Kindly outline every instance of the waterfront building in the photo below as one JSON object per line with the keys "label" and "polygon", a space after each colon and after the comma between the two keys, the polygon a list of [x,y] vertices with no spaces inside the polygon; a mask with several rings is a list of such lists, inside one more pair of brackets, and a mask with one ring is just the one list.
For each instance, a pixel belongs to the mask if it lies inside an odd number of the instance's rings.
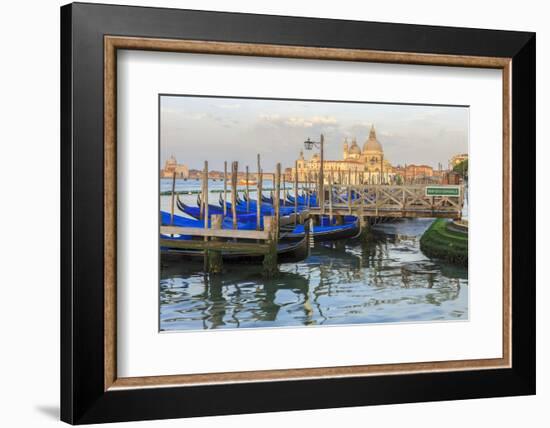
{"label": "waterfront building", "polygon": [[449,170],[451,170],[457,165],[466,160],[468,160],[468,154],[466,153],[464,154],[457,154],[452,157],[449,161]]}
{"label": "waterfront building", "polygon": [[456,185],[462,184],[463,180],[460,174],[451,170],[449,171],[445,171],[444,175],[441,178],[441,184]]}
{"label": "waterfront building", "polygon": [[176,159],[172,154],[169,159],[166,160],[165,165],[163,169],[161,169],[160,174],[161,178],[172,178],[175,172],[177,178],[182,178],[187,179],[189,176],[189,171],[188,167],[184,164],[178,164]]}
{"label": "waterfront building", "polygon": [[395,175],[400,178],[403,184],[423,184],[427,183],[436,182],[440,180],[440,173],[436,171],[429,165],[424,165],[409,164],[402,166],[400,165],[394,168]]}
{"label": "waterfront building", "polygon": [[[356,138],[351,139],[351,146],[347,138],[343,141],[342,160],[323,160],[325,183],[329,183],[331,176],[334,183],[351,184],[369,183],[373,184],[388,183],[393,183],[395,179],[394,169],[390,162],[384,157],[383,147],[377,138],[374,126],[372,126],[368,138],[364,143],[362,149],[358,144]],[[297,172],[299,181],[316,181],[320,170],[320,155],[316,152],[310,159],[306,159],[302,150],[297,160]],[[292,168],[292,175],[295,176],[296,168]]]}

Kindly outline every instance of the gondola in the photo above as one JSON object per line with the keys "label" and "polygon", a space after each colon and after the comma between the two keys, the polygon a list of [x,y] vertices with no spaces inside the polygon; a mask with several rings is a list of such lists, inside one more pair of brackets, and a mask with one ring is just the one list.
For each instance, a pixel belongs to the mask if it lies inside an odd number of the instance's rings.
{"label": "gondola", "polygon": [[[307,195],[298,195],[298,206],[307,206]],[[317,206],[317,198],[315,192],[310,197],[309,202],[309,206],[313,207]],[[296,198],[288,194],[286,198],[291,205],[295,204]],[[352,201],[360,199],[360,195],[354,191],[352,191]],[[347,194],[339,196],[343,201],[347,201]],[[373,196],[368,200],[374,201]],[[336,196],[336,194],[333,195]]]}
{"label": "gondola", "polygon": [[[274,202],[273,195],[272,195],[269,197],[262,195],[262,202],[267,204],[274,205]],[[280,199],[279,200],[280,207],[290,206],[291,205],[288,200]],[[245,199],[246,201],[246,197],[245,195]]]}
{"label": "gondola", "polygon": [[264,195],[262,195],[261,198],[262,202],[273,205],[273,196],[271,195],[268,197]]}
{"label": "gondola", "polygon": [[[193,218],[188,218],[174,214],[173,218],[172,220],[171,214],[163,211],[160,212],[161,216],[160,221],[161,221],[161,225],[166,226],[171,225],[180,227],[197,228],[204,228],[204,220],[197,219]],[[238,222],[236,227],[240,230],[256,230],[255,224],[251,224],[247,222]],[[233,219],[225,217],[222,223],[222,228],[227,229],[232,229],[233,225],[232,220]],[[209,227],[211,226],[210,219],[209,220]]]}
{"label": "gondola", "polygon": [[[263,204],[274,205],[273,193],[271,192],[270,196],[268,197],[264,195],[262,195],[261,199]],[[288,206],[288,201],[285,201],[282,199],[280,199],[280,205],[281,207],[285,206],[285,202]],[[244,197],[245,203],[247,199],[247,197],[245,194]],[[253,200],[253,203],[256,203],[256,200],[251,199],[252,202]]]}
{"label": "gondola", "polygon": [[[247,205],[247,201],[250,200],[251,201],[250,205],[255,207],[256,206],[253,199],[249,199],[249,198],[246,194],[243,194],[243,199],[237,198],[237,200],[236,201],[238,206],[245,207],[245,209]],[[220,193],[219,200],[219,205],[222,206],[223,206],[224,199],[223,198],[221,194]]]}
{"label": "gondola", "polygon": [[[309,230],[307,225],[303,233],[296,237],[282,237],[277,244],[277,257],[278,263],[295,262],[301,261],[308,257],[309,253]],[[164,261],[185,259],[190,260],[202,260],[204,256],[204,250],[197,250],[179,249],[175,244],[172,248],[170,243],[175,243],[182,240],[189,240],[191,239],[202,240],[202,237],[193,237],[185,235],[166,235],[160,234],[161,240],[160,248]],[[221,250],[223,262],[254,263],[262,263],[264,258],[262,254],[247,252],[226,251]],[[174,216],[174,225],[181,225],[181,227],[197,227],[195,226],[185,226],[183,225],[200,223],[199,221],[191,219],[187,219],[180,216]],[[163,222],[170,222],[170,214],[162,212],[161,217]]]}
{"label": "gondola", "polygon": [[[335,224],[333,219],[332,225],[328,216],[322,217],[320,225],[314,226],[310,232],[316,242],[331,241],[346,239],[354,239],[360,232],[359,219],[355,216],[347,215],[343,217],[343,224]],[[289,237],[298,238],[303,234],[303,225],[288,224],[285,226],[281,226],[282,233]],[[293,207],[280,207],[280,212],[285,214],[288,210],[291,214],[294,210]],[[262,204],[262,213],[267,214],[271,213],[264,210],[264,204]],[[231,210],[231,204],[227,202],[227,209]],[[251,206],[251,210],[255,210],[256,206]],[[249,202],[256,204],[256,201]]]}
{"label": "gondola", "polygon": [[[359,223],[357,217],[346,214],[343,218],[343,224],[330,223],[328,215],[321,218],[321,225],[315,225],[310,232],[315,242],[335,241],[345,239],[352,239],[360,233]],[[287,218],[286,225],[281,225],[281,235],[291,239],[301,239],[304,234],[304,226],[299,224],[295,226],[288,216],[282,214],[286,210],[281,210],[281,224],[285,223],[284,218]],[[242,206],[238,206],[237,213],[238,228],[242,230],[255,230],[257,218],[255,206],[251,207],[251,213],[241,212]],[[182,202],[178,196],[177,201],[177,205],[180,210],[194,218],[198,225],[189,227],[203,227],[199,207],[191,207]],[[231,208],[231,204],[227,202],[227,214],[225,218],[223,227],[228,229],[232,228]],[[218,214],[223,214],[223,208],[209,205],[209,215]],[[273,215],[275,210],[267,211],[262,205],[262,215]],[[263,227],[263,216],[260,218],[260,227]],[[223,203],[223,198],[219,200]]]}
{"label": "gondola", "polygon": [[[274,207],[270,204],[262,203],[261,206],[261,211],[262,215],[274,215],[275,211]],[[279,206],[279,212],[281,216],[287,216],[294,213],[294,207],[287,207]],[[236,211],[239,213],[247,213],[247,202],[240,203],[236,203]],[[256,212],[257,208],[257,201],[255,200],[249,199],[250,212]],[[232,204],[229,202],[225,202],[227,209],[231,211]],[[220,195],[219,203],[222,208],[224,203],[224,202]]]}
{"label": "gondola", "polygon": [[[333,224],[331,225],[313,225],[309,232],[315,242],[321,242],[334,241],[346,239],[355,239],[360,233],[360,227],[358,219],[354,217],[354,220],[340,225]],[[281,228],[281,235],[290,238],[296,238],[300,236],[304,233],[304,225],[299,224],[290,229]]]}
{"label": "gondola", "polygon": [[[307,207],[307,198],[304,196],[300,196],[299,194],[298,199],[298,207],[305,208]],[[289,194],[287,194],[286,199],[287,204],[294,206],[295,203],[297,199]],[[310,207],[313,206],[315,201],[312,199],[310,199]]]}
{"label": "gondola", "polygon": [[[344,224],[338,225],[334,223],[330,224],[329,218],[326,216],[321,219],[321,224],[313,226],[309,233],[313,238],[315,242],[320,242],[333,241],[345,239],[354,239],[360,232],[359,222],[356,216],[344,216]],[[301,240],[305,235],[306,228],[309,228],[309,223],[295,225],[291,223],[280,227],[281,238],[282,237],[288,240]],[[190,219],[175,215],[173,225],[183,227],[196,227],[200,228],[204,227],[204,221],[197,219]],[[238,224],[237,228],[240,230],[256,230],[256,218],[252,221],[242,221],[242,217],[238,215]],[[226,229],[231,229],[233,225],[231,217],[225,217],[223,221],[222,227]],[[170,224],[170,214],[162,212],[162,224],[166,225]]]}
{"label": "gondola", "polygon": [[[197,196],[197,200],[196,202],[199,207],[201,206],[202,198],[200,192]],[[245,200],[244,202],[237,194],[236,200],[237,204],[245,204]],[[222,194],[220,193],[219,199],[220,201],[223,200]],[[214,206],[214,205],[209,204],[209,207]],[[220,206],[223,206],[221,203]],[[246,198],[245,199],[246,201]]]}
{"label": "gondola", "polygon": [[[201,212],[200,207],[196,207],[190,206],[186,204],[180,199],[179,194],[176,201],[178,209],[193,218],[201,221]],[[250,213],[244,213],[238,212],[237,217],[239,222],[248,223],[256,223],[256,214],[252,212]],[[223,215],[223,208],[221,207],[210,204],[208,205],[209,211],[209,216],[216,214]],[[226,218],[231,218],[231,211],[230,209],[226,211]]]}
{"label": "gondola", "polygon": [[[308,204],[308,199],[307,195],[298,195],[298,205],[301,206],[307,206]],[[309,206],[316,206],[317,204],[317,198],[315,193],[312,193],[309,197]],[[287,195],[287,201],[288,201],[292,204],[294,204],[296,200],[295,197],[291,196],[292,195]]]}

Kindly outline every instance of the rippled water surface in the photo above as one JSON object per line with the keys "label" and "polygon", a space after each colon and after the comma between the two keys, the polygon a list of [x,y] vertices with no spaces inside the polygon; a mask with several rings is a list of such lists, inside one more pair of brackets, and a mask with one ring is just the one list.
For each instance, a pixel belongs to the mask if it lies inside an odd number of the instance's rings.
{"label": "rippled water surface", "polygon": [[372,240],[367,243],[350,241],[327,245],[316,245],[311,251],[310,257],[301,262],[280,265],[280,275],[268,281],[262,277],[261,266],[225,264],[223,275],[206,275],[201,272],[202,265],[189,262],[162,264],[160,290],[160,330],[183,330],[296,326],[458,320],[466,320],[468,316],[468,290],[467,269],[444,264],[423,255],[419,248],[419,238],[432,221],[428,219],[413,219],[375,226]]}

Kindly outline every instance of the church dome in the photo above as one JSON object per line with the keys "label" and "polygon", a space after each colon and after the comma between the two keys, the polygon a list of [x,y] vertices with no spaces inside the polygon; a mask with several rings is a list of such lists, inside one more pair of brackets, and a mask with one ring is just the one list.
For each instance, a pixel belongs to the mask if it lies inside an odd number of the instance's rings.
{"label": "church dome", "polygon": [[383,152],[382,146],[381,145],[379,141],[377,140],[375,131],[374,126],[372,126],[370,131],[368,140],[365,143],[363,147],[363,151],[372,152]]}
{"label": "church dome", "polygon": [[349,149],[349,153],[352,154],[359,155],[361,154],[361,150],[357,144],[356,140],[354,139],[352,144],[350,148]]}
{"label": "church dome", "polygon": [[175,159],[174,155],[171,155],[169,159],[165,162],[169,165],[175,165],[177,164],[177,160]]}

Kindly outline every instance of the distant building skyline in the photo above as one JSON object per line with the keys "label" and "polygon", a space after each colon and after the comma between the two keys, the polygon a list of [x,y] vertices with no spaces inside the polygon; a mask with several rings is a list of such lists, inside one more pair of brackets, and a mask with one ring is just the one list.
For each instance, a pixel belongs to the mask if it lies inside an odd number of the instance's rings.
{"label": "distant building skyline", "polygon": [[[223,161],[239,160],[239,171],[248,165],[253,172],[256,168],[256,154],[261,154],[262,168],[266,171],[273,171],[277,162],[281,162],[283,168],[293,167],[306,139],[318,140],[321,133],[325,135],[325,160],[341,159],[344,140],[353,141],[354,137],[361,146],[368,140],[371,127],[375,125],[378,138],[384,147],[385,157],[392,165],[425,164],[437,168],[439,164],[447,165],[450,159],[458,153],[468,153],[469,108],[461,106],[438,106],[345,102],[206,97],[188,96],[161,96],[160,109],[160,163],[161,169],[172,156],[190,169],[202,169],[204,160],[208,160],[210,170],[223,170]],[[304,152],[306,158],[311,158],[319,149]]]}
{"label": "distant building skyline", "polygon": [[178,163],[176,158],[172,154],[166,161],[164,165],[160,172],[160,178],[171,178],[175,175],[176,178],[183,178],[185,179],[189,177],[189,168],[184,164]]}

